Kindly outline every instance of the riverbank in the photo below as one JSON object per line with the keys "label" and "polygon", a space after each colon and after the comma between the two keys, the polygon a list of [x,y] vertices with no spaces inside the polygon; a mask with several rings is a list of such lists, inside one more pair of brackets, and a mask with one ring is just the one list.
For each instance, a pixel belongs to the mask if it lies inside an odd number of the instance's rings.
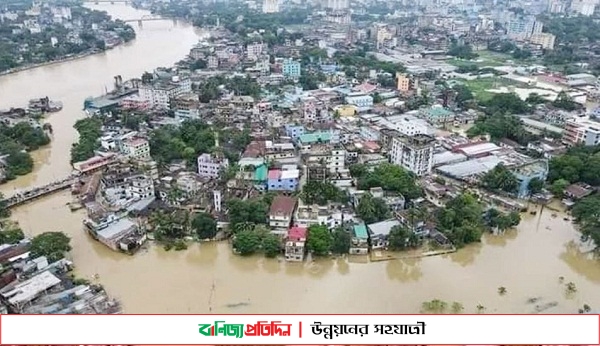
{"label": "riverbank", "polygon": [[124,44],[128,42],[124,42],[108,47],[104,50],[100,51],[95,51],[83,53],[75,56],[67,57],[60,59],[42,63],[29,65],[16,68],[5,71],[0,72],[0,76],[4,76],[26,71],[38,68],[60,64],[78,60],[91,56],[95,55],[99,55],[117,47],[124,45]]}

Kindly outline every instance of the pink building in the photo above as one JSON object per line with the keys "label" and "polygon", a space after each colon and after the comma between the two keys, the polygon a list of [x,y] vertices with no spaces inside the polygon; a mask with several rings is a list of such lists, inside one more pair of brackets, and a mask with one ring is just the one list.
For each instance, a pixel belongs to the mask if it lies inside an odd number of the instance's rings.
{"label": "pink building", "polygon": [[304,258],[307,229],[302,227],[293,227],[288,230],[287,238],[285,245],[285,260],[290,261],[298,262],[303,261]]}

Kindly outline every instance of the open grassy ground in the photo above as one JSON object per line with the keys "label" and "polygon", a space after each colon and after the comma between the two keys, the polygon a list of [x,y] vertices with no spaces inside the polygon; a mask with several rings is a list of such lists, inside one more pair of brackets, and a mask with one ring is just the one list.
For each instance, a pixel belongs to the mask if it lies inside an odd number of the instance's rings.
{"label": "open grassy ground", "polygon": [[448,63],[455,66],[459,67],[467,65],[475,65],[480,68],[487,67],[503,66],[512,64],[507,61],[512,60],[510,55],[483,50],[475,52],[480,56],[474,60],[451,59],[446,61]]}
{"label": "open grassy ground", "polygon": [[502,87],[506,87],[515,85],[517,84],[505,78],[497,77],[486,77],[484,78],[480,78],[469,80],[462,79],[458,79],[457,81],[468,86],[477,100],[481,102],[489,100],[494,94],[487,90],[496,89]]}

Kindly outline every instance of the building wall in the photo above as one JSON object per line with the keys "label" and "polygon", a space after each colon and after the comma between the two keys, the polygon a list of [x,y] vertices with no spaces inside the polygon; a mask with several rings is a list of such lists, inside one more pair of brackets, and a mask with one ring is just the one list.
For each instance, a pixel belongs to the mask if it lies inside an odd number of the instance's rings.
{"label": "building wall", "polygon": [[287,77],[297,78],[301,76],[301,64],[298,62],[291,60],[285,60],[283,64],[283,75]]}
{"label": "building wall", "polygon": [[394,138],[392,144],[392,150],[390,154],[390,158],[392,163],[399,165],[408,170],[414,173],[418,176],[422,176],[431,173],[433,166],[433,142],[429,145],[424,147],[411,145],[412,144],[406,142],[402,139]]}
{"label": "building wall", "polygon": [[268,179],[267,182],[267,189],[271,191],[295,191],[297,188],[298,184],[298,180],[297,178],[294,178],[290,179]]}

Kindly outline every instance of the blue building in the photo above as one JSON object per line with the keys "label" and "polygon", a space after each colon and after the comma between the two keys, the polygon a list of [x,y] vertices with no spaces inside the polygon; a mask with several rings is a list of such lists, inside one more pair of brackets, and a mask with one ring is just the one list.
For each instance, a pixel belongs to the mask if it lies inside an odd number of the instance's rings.
{"label": "blue building", "polygon": [[286,59],[283,63],[283,74],[285,77],[292,78],[299,78],[301,75],[301,64],[298,62],[294,61],[290,59]]}
{"label": "blue building", "polygon": [[285,126],[285,130],[286,136],[291,137],[294,141],[304,134],[305,130],[304,126],[300,125],[294,125],[286,124]]}
{"label": "blue building", "polygon": [[268,191],[294,191],[298,188],[299,180],[299,170],[296,169],[292,170],[284,170],[274,169],[268,171],[267,188]]}
{"label": "blue building", "polygon": [[519,166],[511,170],[519,182],[518,195],[519,198],[525,198],[530,194],[529,189],[529,184],[533,178],[537,178],[545,182],[549,170],[548,161],[544,159],[543,160],[539,160]]}

